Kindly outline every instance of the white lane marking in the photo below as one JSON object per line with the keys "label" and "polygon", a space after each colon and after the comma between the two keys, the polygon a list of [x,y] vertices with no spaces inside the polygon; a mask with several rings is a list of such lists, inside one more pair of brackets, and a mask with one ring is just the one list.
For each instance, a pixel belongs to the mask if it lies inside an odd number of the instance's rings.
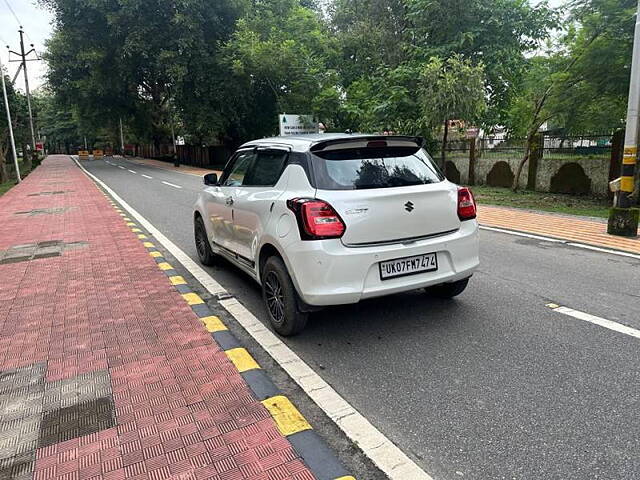
{"label": "white lane marking", "polygon": [[180,189],[183,188],[180,186],[169,182],[163,181],[160,182],[162,183],[169,186]]}
{"label": "white lane marking", "polygon": [[133,170],[130,169],[126,169],[130,172],[136,174],[137,172]]}
{"label": "white lane marking", "polygon": [[479,229],[497,232],[517,236],[535,239],[542,241],[549,242],[558,243],[573,247],[584,249],[615,255],[638,259],[640,260],[640,255],[619,250],[608,249],[580,243],[549,237],[504,229],[480,225]]}
{"label": "white lane marking", "polygon": [[566,244],[574,247],[586,249],[600,252],[605,253],[618,255],[632,258],[640,260],[640,255],[627,252],[618,251],[599,247],[583,244],[569,242]]}
{"label": "white lane marking", "polygon": [[119,167],[117,168],[124,169],[126,168],[120,165],[116,165]]}
{"label": "white lane marking", "polygon": [[561,313],[602,327],[614,331],[640,339],[640,330],[600,317],[576,310],[563,306],[556,306],[553,304],[549,304],[550,308],[555,312]]}
{"label": "white lane marking", "polygon": [[152,179],[153,177],[150,176],[145,174],[141,174],[141,176],[148,179]]}
{"label": "white lane marking", "polygon": [[110,165],[115,165],[113,163],[107,160],[106,159],[106,163]]}
{"label": "white lane marking", "polygon": [[[434,480],[352,406],[311,368],[236,299],[230,298],[219,302],[260,345],[291,377],[305,392],[364,453],[392,480]],[[103,182],[84,168],[78,161],[74,159],[80,168],[106,191],[132,216],[200,282],[206,290],[214,296],[227,292],[221,285],[138,212],[128,204]]]}

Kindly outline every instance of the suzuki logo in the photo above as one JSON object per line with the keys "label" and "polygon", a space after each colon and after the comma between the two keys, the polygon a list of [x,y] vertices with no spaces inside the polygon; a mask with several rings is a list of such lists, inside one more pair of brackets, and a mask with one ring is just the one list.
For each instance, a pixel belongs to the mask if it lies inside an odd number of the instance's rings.
{"label": "suzuki logo", "polygon": [[404,204],[405,208],[408,212],[412,212],[414,209],[414,204],[410,201],[408,201],[408,202]]}

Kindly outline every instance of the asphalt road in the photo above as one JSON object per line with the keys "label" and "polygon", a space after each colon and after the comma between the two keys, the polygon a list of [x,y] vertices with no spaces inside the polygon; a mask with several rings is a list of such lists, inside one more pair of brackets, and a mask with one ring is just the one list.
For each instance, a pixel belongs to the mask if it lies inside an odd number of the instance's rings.
{"label": "asphalt road", "polygon": [[[435,479],[640,479],[640,340],[554,312],[544,305],[553,302],[640,329],[640,261],[506,234],[481,231],[482,265],[466,292],[455,301],[435,300],[418,291],[364,302],[356,305],[330,308],[313,315],[304,334],[284,341],[356,408]],[[102,161],[84,162],[86,168],[103,181],[189,255],[197,260],[192,235],[192,206],[201,187],[200,177],[136,165],[115,157],[113,166]],[[266,319],[258,287],[228,264],[209,269],[212,276],[259,318]]]}

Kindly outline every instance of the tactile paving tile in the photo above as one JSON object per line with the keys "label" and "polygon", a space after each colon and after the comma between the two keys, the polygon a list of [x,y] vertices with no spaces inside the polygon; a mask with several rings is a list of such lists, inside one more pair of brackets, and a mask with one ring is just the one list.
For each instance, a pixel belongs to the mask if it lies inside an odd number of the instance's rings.
{"label": "tactile paving tile", "polygon": [[4,478],[30,478],[32,472],[36,449],[62,442],[110,428],[115,425],[115,414],[108,372],[102,371],[86,373],[67,379],[51,382],[45,382],[46,364],[38,363],[32,365],[0,372],[0,480]]}

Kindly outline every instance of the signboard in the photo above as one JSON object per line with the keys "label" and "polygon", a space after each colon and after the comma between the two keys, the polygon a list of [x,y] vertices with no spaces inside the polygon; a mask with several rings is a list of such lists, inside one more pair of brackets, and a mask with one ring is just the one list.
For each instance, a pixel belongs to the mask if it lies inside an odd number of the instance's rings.
{"label": "signboard", "polygon": [[78,153],[79,160],[88,160],[89,158],[89,152],[85,150],[79,150]]}
{"label": "signboard", "polygon": [[279,115],[280,136],[298,135],[307,134],[315,134],[319,133],[319,128],[318,124],[314,119],[312,115],[283,114]]}
{"label": "signboard", "polygon": [[477,128],[473,127],[475,128],[468,128],[466,131],[466,137],[469,139],[473,139],[478,137],[479,133],[479,128]]}
{"label": "signboard", "polygon": [[36,151],[44,151],[44,143],[40,142],[37,142],[36,145]]}
{"label": "signboard", "polygon": [[96,150],[94,149],[92,153],[93,153],[94,160],[101,160],[103,157],[103,151],[101,150]]}

